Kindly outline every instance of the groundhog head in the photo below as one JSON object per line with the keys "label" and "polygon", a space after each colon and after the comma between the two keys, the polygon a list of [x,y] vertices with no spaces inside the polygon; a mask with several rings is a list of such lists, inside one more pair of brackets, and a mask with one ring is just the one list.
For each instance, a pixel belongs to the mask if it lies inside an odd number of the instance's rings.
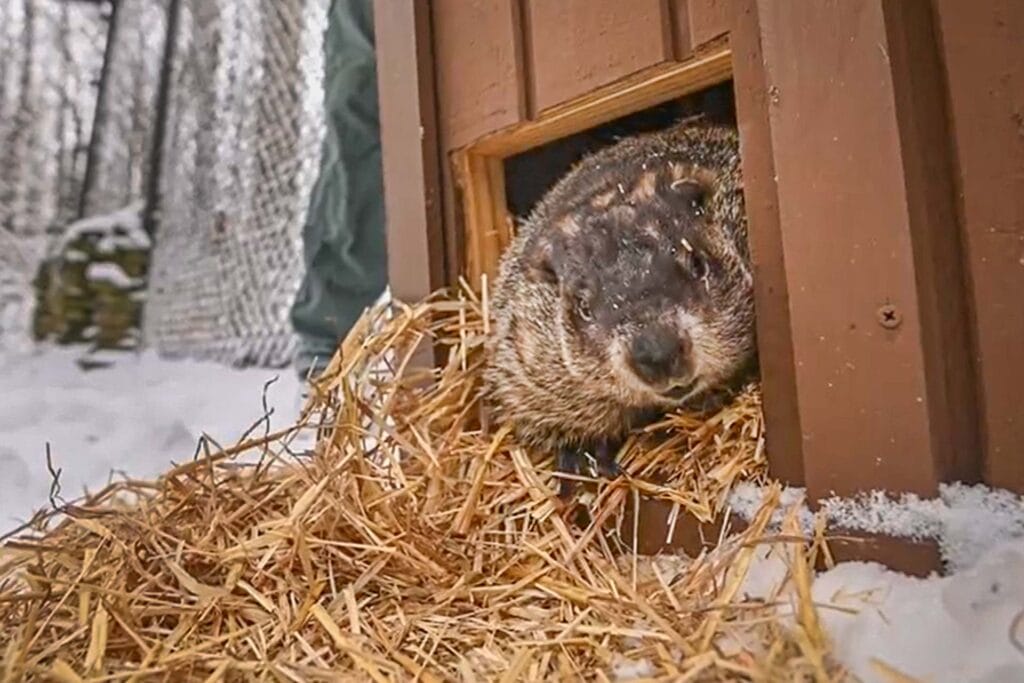
{"label": "groundhog head", "polygon": [[728,383],[752,361],[755,347],[752,280],[746,251],[744,215],[737,168],[709,168],[667,158],[619,176],[634,179],[629,185],[613,181],[549,220],[532,234],[523,253],[525,274],[535,285],[557,293],[560,324],[553,324],[552,344],[559,343],[567,369],[594,373],[595,363],[603,377],[593,377],[595,385],[614,385],[617,399],[631,405],[682,404],[701,395],[705,390]]}

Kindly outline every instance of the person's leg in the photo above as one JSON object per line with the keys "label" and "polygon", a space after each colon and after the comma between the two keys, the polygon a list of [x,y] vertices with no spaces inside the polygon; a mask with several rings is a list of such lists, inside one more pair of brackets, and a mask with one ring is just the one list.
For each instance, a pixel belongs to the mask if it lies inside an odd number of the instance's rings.
{"label": "person's leg", "polygon": [[300,341],[294,369],[305,377],[315,360],[314,375],[324,367],[363,311],[379,298],[387,284],[382,177],[371,0],[332,0],[325,39],[325,77],[326,135],[323,143],[320,173],[314,187],[303,232],[305,273],[290,314]]}

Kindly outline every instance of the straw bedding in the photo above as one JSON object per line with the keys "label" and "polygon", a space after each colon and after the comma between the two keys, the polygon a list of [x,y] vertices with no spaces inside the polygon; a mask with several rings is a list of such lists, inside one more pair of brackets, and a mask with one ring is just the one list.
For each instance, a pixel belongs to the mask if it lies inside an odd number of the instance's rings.
{"label": "straw bedding", "polygon": [[[764,478],[760,403],[754,386],[717,415],[675,415],[629,444],[622,462],[629,476],[597,486],[587,502],[590,522],[582,525],[559,505],[550,459],[523,451],[500,426],[489,426],[479,407],[481,350],[487,330],[486,304],[465,288],[452,296],[368,312],[318,382],[298,426],[272,435],[261,422],[243,442],[224,449],[204,438],[194,457],[153,482],[127,481],[37,518],[35,527],[7,541],[0,557],[0,646],[3,680],[424,680],[612,680],[619,678],[708,681],[836,680],[841,674],[832,663],[809,596],[809,566],[819,542],[765,532],[778,497],[772,492],[750,526],[697,557],[637,557],[622,519],[641,493],[673,502],[677,520],[691,514],[707,521],[719,513],[734,481]],[[773,542],[790,566],[787,592],[778,595],[791,615],[785,626],[771,601],[747,599],[742,584],[755,552]],[[447,363],[437,371],[420,370],[413,357],[425,341],[447,352]],[[296,455],[288,444],[299,429],[318,430],[316,451]]]}

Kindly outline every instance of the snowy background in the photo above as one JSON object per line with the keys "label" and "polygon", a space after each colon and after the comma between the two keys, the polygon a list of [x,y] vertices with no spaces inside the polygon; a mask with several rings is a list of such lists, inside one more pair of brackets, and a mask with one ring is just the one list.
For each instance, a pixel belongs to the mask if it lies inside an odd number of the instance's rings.
{"label": "snowy background", "polygon": [[[0,529],[7,529],[47,502],[50,477],[44,460],[47,441],[67,499],[105,484],[114,468],[135,476],[152,476],[191,454],[203,431],[227,444],[261,415],[262,385],[274,375],[281,377],[268,391],[275,423],[284,424],[296,410],[297,381],[286,367],[295,343],[287,313],[301,274],[301,227],[322,134],[322,41],[328,0],[89,0],[0,0],[0,473]],[[75,361],[98,346],[131,348],[112,367],[83,372]],[[72,241],[91,231],[101,235],[88,259]]]}
{"label": "snowy background", "polygon": [[[151,477],[192,454],[202,433],[229,444],[262,415],[263,384],[279,375],[267,393],[274,425],[287,425],[297,413],[298,381],[287,367],[295,343],[287,313],[301,274],[301,229],[322,136],[323,35],[328,0],[88,0],[0,0],[0,475],[0,530],[10,529],[48,501],[47,442],[66,499],[106,484],[114,469],[133,477]],[[112,367],[83,371],[76,362],[96,349],[124,348]]]}
{"label": "snowy background", "polygon": [[[301,229],[322,136],[323,37],[328,0],[0,0],[0,530],[10,529],[48,501],[47,442],[66,499],[106,484],[113,470],[148,478],[191,455],[202,432],[229,444],[262,415],[263,384],[279,375],[267,393],[275,425],[285,426],[297,413],[298,382],[288,367],[295,341],[287,314],[301,275]],[[114,366],[83,371],[76,361],[101,347]],[[79,237],[97,233],[86,255]]]}

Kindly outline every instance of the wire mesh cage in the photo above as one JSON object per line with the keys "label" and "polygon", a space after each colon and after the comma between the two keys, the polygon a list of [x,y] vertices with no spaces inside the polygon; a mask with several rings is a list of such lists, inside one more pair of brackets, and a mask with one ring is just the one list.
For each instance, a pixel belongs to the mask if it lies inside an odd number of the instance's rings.
{"label": "wire mesh cage", "polygon": [[181,0],[181,11],[168,104],[168,121],[161,174],[157,240],[153,258],[144,336],[165,355],[190,355],[239,364],[281,365],[289,360],[295,343],[287,315],[301,272],[301,224],[316,170],[322,130],[322,50],[327,8],[325,0]]}

